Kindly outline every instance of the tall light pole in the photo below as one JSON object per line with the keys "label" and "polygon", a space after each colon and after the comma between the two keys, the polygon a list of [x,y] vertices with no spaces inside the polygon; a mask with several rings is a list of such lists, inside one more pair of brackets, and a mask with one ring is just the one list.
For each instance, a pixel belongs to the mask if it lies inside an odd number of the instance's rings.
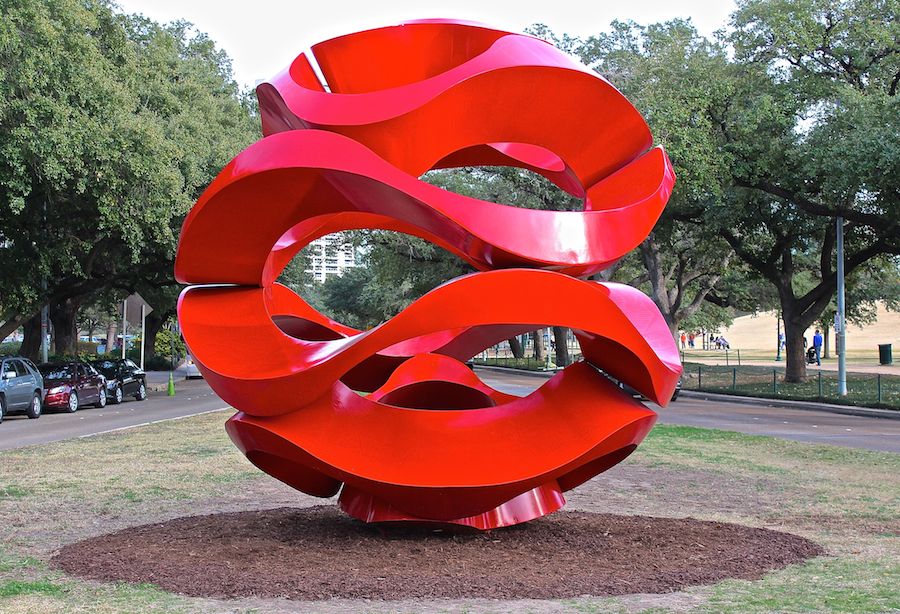
{"label": "tall light pole", "polygon": [[[49,312],[49,305],[45,304],[41,309],[41,359],[43,363],[48,363],[48,352]],[[46,276],[42,281],[42,288],[46,295],[47,283]]]}
{"label": "tall light pole", "polygon": [[780,325],[781,315],[779,310],[776,314],[776,342],[777,346],[776,361],[781,361],[781,327]]}
{"label": "tall light pole", "polygon": [[[48,358],[49,304],[45,304],[41,309],[41,359],[43,363],[48,363]],[[42,215],[44,228],[46,228],[46,218],[47,204],[45,199],[43,203]],[[42,290],[45,297],[48,283],[45,274],[42,279]]]}
{"label": "tall light pole", "polygon": [[845,314],[844,258],[844,252],[843,217],[837,217],[836,222],[837,256],[837,313],[835,317],[836,349],[838,356],[838,393],[842,396],[847,396],[846,367],[845,336],[846,323]]}

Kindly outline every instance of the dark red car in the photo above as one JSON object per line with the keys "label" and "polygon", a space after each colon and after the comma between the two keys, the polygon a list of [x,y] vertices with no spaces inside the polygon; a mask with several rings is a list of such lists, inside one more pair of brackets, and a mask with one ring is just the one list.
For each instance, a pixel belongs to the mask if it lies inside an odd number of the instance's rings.
{"label": "dark red car", "polygon": [[94,367],[88,364],[73,362],[64,363],[45,363],[37,366],[43,377],[44,387],[44,406],[48,408],[61,408],[72,414],[82,406],[92,404],[97,407],[104,407],[107,401],[106,380]]}

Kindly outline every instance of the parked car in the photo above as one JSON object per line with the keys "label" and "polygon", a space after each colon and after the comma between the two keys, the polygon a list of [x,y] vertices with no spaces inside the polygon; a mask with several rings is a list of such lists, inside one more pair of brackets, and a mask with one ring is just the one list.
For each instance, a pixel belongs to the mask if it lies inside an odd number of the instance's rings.
{"label": "parked car", "polygon": [[34,363],[25,357],[7,356],[0,356],[0,423],[8,412],[17,411],[24,411],[29,418],[34,419],[40,417],[42,410],[43,378]]}
{"label": "parked car", "polygon": [[106,380],[91,364],[72,362],[43,363],[37,367],[43,376],[44,386],[44,407],[62,409],[70,413],[74,413],[82,406],[93,405],[100,408],[105,407],[107,400]]}
{"label": "parked car", "polygon": [[184,365],[185,373],[185,379],[202,379],[203,375],[190,355],[189,354],[186,358]]}
{"label": "parked car", "polygon": [[126,396],[131,396],[140,401],[144,400],[147,396],[145,372],[129,359],[103,359],[90,362],[107,379],[107,395],[111,403],[121,403]]}

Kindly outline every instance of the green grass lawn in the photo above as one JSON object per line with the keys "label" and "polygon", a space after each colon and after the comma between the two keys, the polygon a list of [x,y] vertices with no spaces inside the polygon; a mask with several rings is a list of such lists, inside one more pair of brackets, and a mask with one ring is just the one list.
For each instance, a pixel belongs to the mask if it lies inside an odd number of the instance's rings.
{"label": "green grass lawn", "polygon": [[297,494],[251,467],[230,443],[222,428],[226,411],[94,437],[0,453],[0,511],[5,521],[0,529],[0,613],[30,613],[358,611],[375,612],[489,611],[660,612],[691,610],[701,612],[883,612],[900,610],[900,456],[681,426],[657,426],[628,461],[570,493],[568,509],[661,516],[693,517],[767,527],[799,534],[821,543],[830,555],[768,574],[759,581],[727,581],[660,596],[642,595],[612,598],[586,597],[550,602],[437,602],[289,604],[263,600],[233,602],[190,598],[166,593],[148,584],[101,584],[83,581],[49,568],[47,561],[60,545],[124,528],[189,515],[284,506],[320,504],[321,500]]}
{"label": "green grass lawn", "polygon": [[683,385],[685,389],[704,390],[750,396],[804,400],[823,400],[827,402],[894,409],[900,409],[900,376],[865,373],[847,373],[848,395],[839,396],[837,372],[808,368],[808,380],[803,383],[784,383],[784,367],[742,366],[718,366],[686,362],[684,366]]}

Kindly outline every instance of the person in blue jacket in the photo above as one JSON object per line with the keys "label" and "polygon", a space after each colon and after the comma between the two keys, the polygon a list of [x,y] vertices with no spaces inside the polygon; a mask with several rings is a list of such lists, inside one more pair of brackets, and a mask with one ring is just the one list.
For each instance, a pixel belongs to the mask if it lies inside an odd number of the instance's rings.
{"label": "person in blue jacket", "polygon": [[815,353],[816,360],[816,364],[820,366],[821,364],[821,355],[823,344],[823,337],[821,334],[819,329],[816,329],[814,334],[813,341],[813,345]]}

